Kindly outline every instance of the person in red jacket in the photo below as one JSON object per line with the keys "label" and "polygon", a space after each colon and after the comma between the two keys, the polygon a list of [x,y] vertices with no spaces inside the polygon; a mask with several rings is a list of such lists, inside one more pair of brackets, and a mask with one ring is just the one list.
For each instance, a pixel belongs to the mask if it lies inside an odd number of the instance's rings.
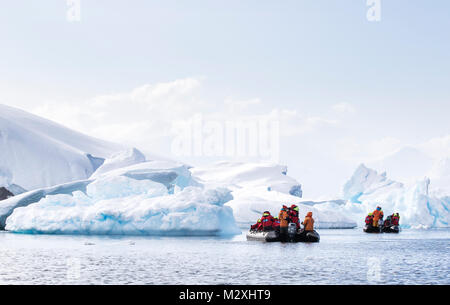
{"label": "person in red jacket", "polygon": [[261,228],[261,219],[258,219],[257,223],[253,225],[251,225],[251,230],[260,230]]}
{"label": "person in red jacket", "polygon": [[290,207],[289,212],[289,214],[290,222],[295,223],[297,227],[297,229],[300,229],[299,214],[299,207],[294,204]]}
{"label": "person in red jacket", "polygon": [[387,216],[386,220],[384,220],[384,222],[383,226],[386,227],[390,227],[392,224],[392,215],[388,215],[390,216]]}
{"label": "person in red jacket", "polygon": [[275,231],[279,231],[280,229],[280,219],[279,221],[278,217],[274,217],[273,228]]}
{"label": "person in red jacket", "polygon": [[391,217],[392,226],[393,225],[398,226],[399,224],[399,220],[400,218],[399,213],[394,213]]}
{"label": "person in red jacket", "polygon": [[271,215],[269,211],[265,211],[263,214],[263,216],[261,219],[262,230],[265,231],[269,231],[273,230],[274,217]]}
{"label": "person in red jacket", "polygon": [[373,213],[369,213],[367,217],[366,215],[365,221],[366,225],[374,226],[373,225]]}

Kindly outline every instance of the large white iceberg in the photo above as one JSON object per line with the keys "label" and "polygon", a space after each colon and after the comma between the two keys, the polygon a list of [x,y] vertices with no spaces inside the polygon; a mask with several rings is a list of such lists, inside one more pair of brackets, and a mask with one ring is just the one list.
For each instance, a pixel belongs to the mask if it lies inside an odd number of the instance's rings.
{"label": "large white iceberg", "polygon": [[[234,221],[232,209],[224,204],[232,199],[230,190],[222,187],[206,187],[194,180],[186,166],[166,161],[149,161],[105,172],[94,179],[83,181],[84,185],[77,190],[62,190],[59,194],[42,196],[34,203],[14,208],[11,215],[6,218],[6,230],[24,233],[85,234],[169,235],[203,235],[236,234],[240,232]],[[18,198],[9,198],[9,207]],[[24,193],[22,197],[28,198],[36,195]]]}
{"label": "large white iceberg", "polygon": [[318,228],[352,228],[356,226],[355,222],[339,211],[324,209],[322,205],[308,201],[303,204],[301,185],[294,179],[287,175],[287,167],[276,164],[266,163],[219,162],[213,165],[205,167],[197,167],[191,168],[192,175],[197,179],[204,184],[214,186],[226,187],[232,190],[233,199],[225,204],[233,209],[233,213],[237,223],[242,227],[255,223],[261,216],[264,211],[269,210],[273,215],[277,215],[283,204],[288,205],[296,204],[300,210],[300,216],[304,217],[310,210],[313,214]]}
{"label": "large white iceberg", "polygon": [[117,151],[124,150],[123,146],[96,139],[79,133],[47,120],[11,107],[0,105],[0,185],[9,189],[22,190],[32,190],[88,178],[102,164],[104,159],[109,157]]}
{"label": "large white iceberg", "polygon": [[406,185],[394,181],[387,178],[386,173],[379,174],[375,171],[361,164],[357,169],[352,177],[345,185],[343,189],[343,197],[347,201],[345,205],[328,206],[328,208],[332,208],[351,216],[356,221],[362,226],[365,216],[374,210],[378,205],[382,207],[386,216],[396,212],[400,213],[401,219],[400,223],[404,227],[422,228],[437,227],[448,227],[450,220],[449,207],[450,209],[450,197],[441,195],[434,193],[430,187],[430,179],[425,178],[410,185]]}

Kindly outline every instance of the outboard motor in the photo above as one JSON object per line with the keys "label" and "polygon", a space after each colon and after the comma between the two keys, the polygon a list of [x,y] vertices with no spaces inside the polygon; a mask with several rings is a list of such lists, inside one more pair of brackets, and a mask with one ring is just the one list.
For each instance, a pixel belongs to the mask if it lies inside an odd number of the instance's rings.
{"label": "outboard motor", "polygon": [[295,240],[295,236],[297,232],[297,225],[294,223],[289,223],[288,228],[288,237],[289,241],[293,241]]}
{"label": "outboard motor", "polygon": [[380,218],[378,222],[378,227],[381,228],[384,226],[384,222],[382,218]]}

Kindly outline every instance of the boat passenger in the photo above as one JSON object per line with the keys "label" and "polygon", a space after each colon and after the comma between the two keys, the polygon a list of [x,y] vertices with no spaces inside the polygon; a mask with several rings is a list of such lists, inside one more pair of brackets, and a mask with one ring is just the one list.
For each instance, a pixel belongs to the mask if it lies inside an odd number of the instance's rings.
{"label": "boat passenger", "polygon": [[383,227],[390,227],[392,224],[392,216],[390,215],[388,216],[387,216],[386,220],[385,220],[383,225],[385,226]]}
{"label": "boat passenger", "polygon": [[392,225],[398,226],[399,225],[399,221],[400,217],[399,213],[394,213],[391,217],[392,221]]}
{"label": "boat passenger", "polygon": [[253,225],[251,225],[251,230],[260,230],[261,224],[261,219],[258,219],[257,223]]}
{"label": "boat passenger", "polygon": [[384,214],[381,207],[379,206],[378,205],[376,209],[373,213],[374,218],[373,219],[373,225],[374,227],[378,227],[380,218],[382,220],[383,220]]}
{"label": "boat passenger", "polygon": [[304,231],[305,233],[309,232],[314,231],[314,219],[312,217],[312,212],[308,212],[303,222],[302,223],[304,226]]}
{"label": "boat passenger", "polygon": [[280,223],[280,238],[282,241],[286,241],[288,236],[288,228],[289,220],[288,207],[285,205],[284,204],[278,216]]}
{"label": "boat passenger", "polygon": [[273,226],[274,218],[270,213],[269,211],[265,211],[263,214],[263,217],[261,218],[262,230],[265,231],[269,231],[273,230]]}
{"label": "boat passenger", "polygon": [[299,213],[299,207],[294,204],[290,207],[289,215],[290,219],[291,222],[296,224],[298,230],[299,228],[300,230]]}
{"label": "boat passenger", "polygon": [[366,225],[372,226],[373,224],[373,213],[369,213],[367,217],[366,215],[365,221]]}
{"label": "boat passenger", "polygon": [[280,230],[280,221],[278,217],[274,217],[273,228],[274,230],[279,232]]}

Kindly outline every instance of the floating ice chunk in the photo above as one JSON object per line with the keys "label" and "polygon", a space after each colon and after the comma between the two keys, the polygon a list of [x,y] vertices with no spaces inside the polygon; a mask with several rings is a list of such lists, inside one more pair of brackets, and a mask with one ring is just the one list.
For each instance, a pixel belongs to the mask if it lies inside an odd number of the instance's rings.
{"label": "floating ice chunk", "polygon": [[[25,207],[15,209],[13,213],[6,221],[6,229],[11,231],[25,233],[87,234],[116,234],[139,235],[203,235],[236,234],[240,232],[235,223],[232,209],[223,205],[232,198],[228,189],[204,189],[200,187],[188,187],[173,195],[159,195],[146,193],[108,199],[102,199],[98,196],[90,197],[81,192],[75,192],[71,195],[62,195],[48,196],[38,202]],[[92,192],[104,190],[100,188],[96,188]],[[127,185],[131,184],[128,180]]]}
{"label": "floating ice chunk", "polygon": [[[46,196],[51,195],[69,195],[78,198],[83,197],[75,191],[80,191],[94,201],[123,198],[135,196],[153,197],[158,196],[165,196],[179,192],[188,186],[204,187],[193,179],[187,166],[179,163],[166,161],[149,161],[109,171],[101,175],[95,179],[78,181],[48,188],[39,189],[5,200],[0,203],[0,229],[4,229],[6,220],[13,212],[17,207],[25,207],[37,202]],[[59,200],[63,203],[68,198],[63,196],[54,198],[51,200]]]}

